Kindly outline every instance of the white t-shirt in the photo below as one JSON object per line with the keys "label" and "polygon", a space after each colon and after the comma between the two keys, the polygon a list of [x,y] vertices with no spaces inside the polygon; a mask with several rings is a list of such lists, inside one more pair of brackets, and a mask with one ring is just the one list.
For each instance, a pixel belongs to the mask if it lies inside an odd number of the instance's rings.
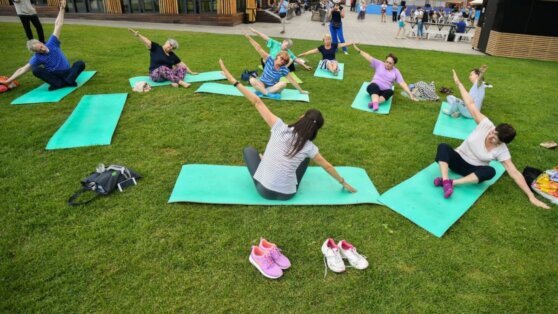
{"label": "white t-shirt", "polygon": [[293,137],[296,136],[292,128],[288,127],[281,119],[277,119],[276,123],[271,127],[271,136],[266,147],[263,157],[259,166],[254,175],[254,179],[261,183],[266,188],[273,191],[285,194],[292,194],[296,192],[296,185],[298,184],[296,176],[296,171],[300,164],[307,158],[313,159],[319,152],[318,147],[308,140],[304,146],[295,156],[291,157],[287,156],[291,149]]}
{"label": "white t-shirt", "polygon": [[402,11],[400,15],[399,21],[405,22],[406,15],[405,11]]}
{"label": "white t-shirt", "polygon": [[37,14],[36,10],[35,9],[32,5],[30,1],[31,0],[16,0],[14,1],[13,1],[16,11],[17,15],[33,15]]}
{"label": "white t-shirt", "polygon": [[461,157],[469,164],[477,166],[484,166],[488,165],[490,161],[495,160],[502,162],[511,159],[511,156],[506,144],[502,143],[488,152],[485,145],[485,140],[487,136],[495,127],[493,123],[487,118],[486,118],[480,122],[474,130],[460,146],[456,150]]}

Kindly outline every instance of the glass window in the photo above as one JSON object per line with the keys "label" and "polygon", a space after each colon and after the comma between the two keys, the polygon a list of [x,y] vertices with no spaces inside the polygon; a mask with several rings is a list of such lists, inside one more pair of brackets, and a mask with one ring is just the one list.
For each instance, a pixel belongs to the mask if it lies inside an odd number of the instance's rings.
{"label": "glass window", "polygon": [[88,0],[89,2],[89,11],[92,12],[104,12],[104,9],[102,0]]}

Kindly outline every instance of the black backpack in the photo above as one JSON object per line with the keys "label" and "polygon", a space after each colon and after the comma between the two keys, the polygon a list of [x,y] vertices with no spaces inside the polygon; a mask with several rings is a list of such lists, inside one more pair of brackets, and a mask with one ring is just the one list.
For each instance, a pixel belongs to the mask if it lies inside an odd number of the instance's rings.
{"label": "black backpack", "polygon": [[[117,188],[121,193],[126,187],[137,184],[136,180],[141,178],[141,175],[126,167],[118,165],[111,165],[105,168],[104,164],[100,164],[97,168],[95,172],[91,173],[87,178],[81,180],[82,188],[69,198],[68,203],[71,206],[87,204],[96,198],[101,195],[107,195],[111,193]],[[95,192],[95,195],[88,200],[76,202],[77,198],[82,194],[89,191]]]}

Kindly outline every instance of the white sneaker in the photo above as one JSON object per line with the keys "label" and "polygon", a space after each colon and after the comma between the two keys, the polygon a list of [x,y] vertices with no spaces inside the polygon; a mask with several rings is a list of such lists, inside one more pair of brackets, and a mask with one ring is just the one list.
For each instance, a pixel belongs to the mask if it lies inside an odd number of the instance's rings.
{"label": "white sneaker", "polygon": [[352,267],[356,269],[362,270],[366,269],[369,265],[368,260],[367,262],[366,257],[358,253],[356,249],[353,245],[349,243],[344,240],[341,240],[338,245],[339,250],[341,255],[343,259],[347,259]]}
{"label": "white sneaker", "polygon": [[[332,271],[337,273],[344,272],[346,268],[342,258],[339,251],[340,251],[334,240],[329,237],[323,244],[321,249],[324,256],[324,262]],[[326,269],[326,275],[327,273],[327,267]]]}

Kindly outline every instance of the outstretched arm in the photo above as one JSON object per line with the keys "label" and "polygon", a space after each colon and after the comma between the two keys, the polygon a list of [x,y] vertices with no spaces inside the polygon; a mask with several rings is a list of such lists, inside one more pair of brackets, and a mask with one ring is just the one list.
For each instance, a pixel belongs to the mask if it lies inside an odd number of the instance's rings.
{"label": "outstretched arm", "polygon": [[12,75],[12,76],[5,81],[4,82],[0,82],[1,83],[6,85],[12,83],[13,81],[27,72],[31,70],[31,66],[29,63],[16,70]]}
{"label": "outstretched arm", "polygon": [[338,48],[341,48],[353,45],[354,45],[358,44],[354,42],[348,42],[344,43],[338,43]]}
{"label": "outstretched arm", "polygon": [[340,183],[343,187],[344,188],[350,192],[353,193],[358,192],[354,188],[345,181],[343,177],[341,177],[334,167],[319,153],[312,159],[320,166],[331,176]]}
{"label": "outstretched arm", "polygon": [[128,28],[129,31],[134,34],[134,36],[138,38],[148,49],[151,49],[151,45],[152,41],[147,38],[139,33],[139,31],[137,31],[131,28]]}
{"label": "outstretched arm", "polygon": [[265,61],[269,55],[269,53],[262,48],[260,44],[255,41],[252,37],[247,34],[245,34],[245,36],[254,48],[260,55]]}
{"label": "outstretched arm", "polygon": [[358,48],[356,45],[357,44],[353,44],[354,49],[364,58],[370,63],[375,59],[372,56]]}
{"label": "outstretched arm", "polygon": [[482,84],[484,84],[484,75],[488,68],[488,66],[486,65],[482,65],[479,70],[480,72],[478,79],[476,83],[478,88]]}
{"label": "outstretched arm", "polygon": [[266,35],[258,31],[251,27],[250,26],[250,30],[256,34],[256,35],[260,36],[263,40],[267,42],[267,41],[271,38]]}
{"label": "outstretched arm", "polygon": [[399,84],[409,96],[413,101],[417,101],[417,100],[413,94],[410,90],[408,86],[405,81],[403,81],[400,83]]}
{"label": "outstretched arm", "polygon": [[278,118],[272,113],[259,97],[250,91],[234,78],[230,73],[220,58],[219,63],[221,68],[227,80],[235,86],[255,107],[269,127],[272,127],[276,122]]}
{"label": "outstretched arm", "polygon": [[300,86],[292,76],[290,72],[286,77],[287,80],[302,94],[308,94],[308,92],[302,89]]}
{"label": "outstretched arm", "polygon": [[181,67],[185,68],[186,72],[189,74],[195,75],[200,73],[196,72],[191,71],[191,70],[182,60],[181,62],[177,64],[177,66],[181,66]]}
{"label": "outstretched arm", "polygon": [[63,25],[64,21],[64,17],[66,4],[66,0],[60,0],[59,7],[59,13],[55,21],[55,24],[53,34],[55,36],[59,39],[60,37],[61,29]]}
{"label": "outstretched arm", "polygon": [[486,118],[486,116],[481,113],[477,108],[475,105],[474,101],[460,81],[455,71],[456,70],[452,70],[453,74],[453,77],[454,81],[459,89],[462,98],[468,110],[471,114],[471,115],[477,124],[481,122],[482,120]]}
{"label": "outstretched arm", "polygon": [[530,189],[523,176],[517,169],[511,160],[509,159],[502,162],[503,166],[519,188],[528,196],[530,202],[534,205],[545,209],[549,209],[549,206],[545,203],[537,199],[533,193]]}
{"label": "outstretched arm", "polygon": [[308,51],[302,53],[297,56],[298,57],[302,57],[307,55],[314,54],[318,53],[320,51],[316,48],[312,49]]}

